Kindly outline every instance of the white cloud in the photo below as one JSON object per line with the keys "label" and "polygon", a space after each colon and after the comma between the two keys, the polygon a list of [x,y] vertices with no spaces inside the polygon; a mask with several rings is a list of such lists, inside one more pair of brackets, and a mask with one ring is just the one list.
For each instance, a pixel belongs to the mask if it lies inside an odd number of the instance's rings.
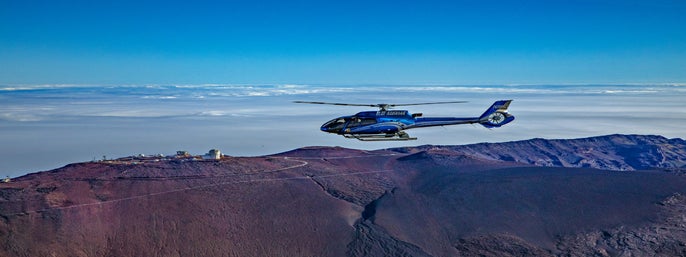
{"label": "white cloud", "polygon": [[[15,176],[24,172],[52,168],[77,160],[86,161],[95,156],[121,156],[141,152],[172,153],[177,150],[205,151],[214,146],[231,155],[264,155],[310,145],[326,145],[370,149],[427,144],[459,144],[521,140],[537,137],[550,138],[572,138],[618,133],[658,134],[670,137],[685,137],[686,118],[683,101],[686,97],[686,85],[679,85],[549,86],[382,86],[240,85],[209,84],[205,85],[159,85],[110,87],[47,85],[25,87],[45,89],[15,94],[15,89],[0,91],[0,119],[5,121],[0,128],[0,142],[9,142],[0,146],[0,154],[7,158],[0,165],[0,170]],[[359,142],[319,131],[319,126],[330,119],[374,108],[293,104],[293,100],[365,103],[400,103],[467,100],[466,104],[414,106],[408,109],[412,112],[422,112],[426,116],[477,116],[494,101],[500,99],[514,99],[509,111],[518,118],[506,127],[490,130],[477,126],[456,126],[420,129],[407,131],[420,140],[405,142]],[[37,148],[45,154],[27,161],[28,153]]]}

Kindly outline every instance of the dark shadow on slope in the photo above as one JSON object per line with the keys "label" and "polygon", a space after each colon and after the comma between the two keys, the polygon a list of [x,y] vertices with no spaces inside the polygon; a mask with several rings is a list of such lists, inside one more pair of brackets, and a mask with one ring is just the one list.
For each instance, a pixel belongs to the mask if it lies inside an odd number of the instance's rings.
{"label": "dark shadow on slope", "polygon": [[397,239],[391,236],[382,228],[368,221],[363,221],[355,224],[355,237],[352,242],[348,246],[347,256],[355,257],[360,256],[383,256],[406,257],[432,257],[417,246]]}
{"label": "dark shadow on slope", "polygon": [[480,172],[464,172],[427,168],[414,178],[408,187],[401,187],[394,193],[375,206],[374,224],[383,227],[391,236],[420,247],[427,253],[437,256],[454,256],[458,249],[445,247],[460,244],[460,239],[479,239],[475,241],[464,241],[464,245],[477,249],[477,245],[495,241],[479,236],[511,235],[522,239],[523,244],[509,245],[515,253],[518,246],[524,251],[556,251],[556,238],[561,235],[570,235],[592,230],[625,227],[628,231],[657,221],[660,210],[658,203],[664,198],[677,192],[686,193],[686,177],[658,171],[643,171],[625,172],[582,169],[532,167],[499,169]]}

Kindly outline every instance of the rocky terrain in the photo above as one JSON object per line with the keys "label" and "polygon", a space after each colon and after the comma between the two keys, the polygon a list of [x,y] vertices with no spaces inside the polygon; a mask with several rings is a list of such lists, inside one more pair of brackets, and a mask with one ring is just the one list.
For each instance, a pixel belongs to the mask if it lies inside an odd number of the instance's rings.
{"label": "rocky terrain", "polygon": [[660,168],[672,169],[686,166],[686,144],[684,140],[678,138],[672,139],[657,136],[635,135],[609,135],[605,136],[567,140],[548,140],[539,138],[530,140],[502,143],[486,143],[456,146],[423,146],[411,148],[399,148],[394,150],[401,152],[411,152],[424,151],[432,149],[439,149],[457,152],[483,159],[506,161],[531,164],[537,166],[562,167],[575,167],[611,170],[640,170]]}
{"label": "rocky terrain", "polygon": [[515,142],[456,146],[425,146],[368,151],[331,147],[308,147],[270,156],[244,158],[224,157],[220,160],[192,160],[181,158],[166,158],[161,160],[92,162],[72,164],[55,170],[30,174],[0,185],[0,256],[685,256],[686,249],[686,141],[655,136],[631,135],[611,135],[591,138],[568,140],[535,139]]}

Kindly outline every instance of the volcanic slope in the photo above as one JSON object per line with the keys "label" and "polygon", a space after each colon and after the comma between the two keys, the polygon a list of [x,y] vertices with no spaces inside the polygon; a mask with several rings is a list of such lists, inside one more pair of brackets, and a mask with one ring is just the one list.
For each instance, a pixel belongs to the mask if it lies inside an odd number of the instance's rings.
{"label": "volcanic slope", "polygon": [[636,170],[660,168],[680,168],[686,166],[686,141],[678,138],[670,139],[661,136],[641,135],[624,135],[617,134],[604,136],[575,139],[558,140],[535,139],[502,143],[484,143],[468,145],[446,146],[434,146],[430,145],[408,148],[397,148],[392,150],[407,153],[436,149],[461,153],[479,158],[524,163],[540,166],[559,167],[576,167],[615,170]]}
{"label": "volcanic slope", "polygon": [[226,157],[217,161],[194,161],[172,160],[136,164],[113,162],[78,163],[50,171],[30,174],[0,185],[0,256],[589,256],[656,255],[677,256],[686,254],[686,179],[682,172],[686,149],[684,141],[656,136],[613,135],[586,139],[566,140],[534,140],[496,144],[457,146],[426,146],[373,151],[365,151],[333,147],[309,147],[271,156],[243,158]]}

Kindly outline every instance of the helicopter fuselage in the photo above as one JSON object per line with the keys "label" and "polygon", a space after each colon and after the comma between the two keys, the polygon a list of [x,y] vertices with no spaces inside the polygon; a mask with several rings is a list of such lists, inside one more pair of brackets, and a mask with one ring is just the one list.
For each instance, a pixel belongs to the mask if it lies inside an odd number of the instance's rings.
{"label": "helicopter fuselage", "polygon": [[440,126],[478,123],[488,128],[500,127],[514,120],[514,116],[507,113],[507,108],[512,100],[502,100],[496,102],[479,117],[429,117],[421,118],[422,114],[418,113],[412,114],[405,110],[390,110],[370,111],[360,112],[354,115],[346,116],[342,116],[327,122],[320,127],[321,131],[336,134],[343,135],[349,138],[356,138],[362,140],[370,138],[381,140],[388,138],[387,140],[411,140],[417,138],[411,138],[403,131],[408,129],[424,127]]}

